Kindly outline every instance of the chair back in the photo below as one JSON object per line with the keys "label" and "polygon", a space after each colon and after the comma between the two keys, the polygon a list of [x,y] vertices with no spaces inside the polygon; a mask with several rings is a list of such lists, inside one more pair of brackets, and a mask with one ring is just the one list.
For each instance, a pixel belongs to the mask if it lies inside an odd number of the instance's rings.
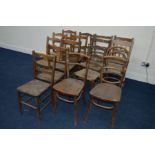
{"label": "chair back", "polygon": [[111,45],[112,40],[112,36],[103,36],[94,34],[92,38],[92,48],[91,46],[92,50],[92,53],[95,53],[100,55],[104,55],[107,51],[107,50]]}
{"label": "chair back", "polygon": [[77,32],[76,31],[68,30],[62,30],[63,38],[63,39],[67,40],[65,39],[70,40],[76,41],[76,36]]}
{"label": "chair back", "polygon": [[[35,52],[33,49],[32,54],[33,65],[34,71],[34,75],[36,79],[38,75],[38,74],[43,73],[51,75],[51,84],[53,87],[54,82],[55,68],[56,62],[56,58],[55,54],[49,55],[38,52]],[[45,66],[46,65],[42,65],[38,63],[37,64],[38,60],[42,60],[46,61],[47,65]]]}
{"label": "chair back", "polygon": [[122,87],[124,81],[126,70],[126,66],[127,60],[121,57],[113,56],[104,56],[103,61],[103,67],[101,71],[101,82],[103,82],[115,84],[121,87]]}
{"label": "chair back", "polygon": [[131,55],[132,50],[134,42],[134,38],[127,38],[114,36],[114,38],[112,42],[112,46],[123,47],[127,50],[128,50],[130,55],[129,56]]}
{"label": "chair back", "polygon": [[[80,80],[84,81],[85,84],[86,82],[88,72],[89,62],[89,57],[87,55],[79,53],[69,53],[68,56],[67,71],[67,77],[70,78],[77,78],[79,79],[77,76],[75,76],[74,72],[76,72],[80,70],[85,68],[84,79],[80,79]],[[74,70],[75,71],[70,71],[69,67],[72,65],[75,65],[76,66]]]}

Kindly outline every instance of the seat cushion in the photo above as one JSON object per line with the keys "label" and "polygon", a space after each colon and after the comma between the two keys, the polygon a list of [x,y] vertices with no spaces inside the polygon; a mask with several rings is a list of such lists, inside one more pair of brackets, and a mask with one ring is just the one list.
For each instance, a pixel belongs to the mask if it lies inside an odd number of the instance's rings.
{"label": "seat cushion", "polygon": [[[101,75],[96,71],[94,71],[90,69],[88,71],[87,80],[90,81],[94,81]],[[85,75],[86,69],[82,69],[82,70],[75,72],[75,75],[82,79],[86,78],[85,77]]]}
{"label": "seat cushion", "polygon": [[21,86],[17,88],[17,92],[18,91],[22,93],[24,93],[31,96],[38,96],[40,95],[50,87],[50,84],[39,80],[33,79],[35,80],[32,80]]}
{"label": "seat cushion", "polygon": [[67,95],[74,96],[79,96],[79,95],[82,90],[84,86],[84,82],[80,80],[69,78],[67,79],[65,79],[54,85],[53,88],[54,89],[59,92]]}
{"label": "seat cushion", "polygon": [[90,91],[90,95],[98,99],[109,102],[118,102],[120,101],[121,93],[121,88],[113,84],[105,83],[101,83],[97,85]]}
{"label": "seat cushion", "polygon": [[[51,82],[51,78],[53,78],[51,76],[53,75],[46,73],[39,73],[37,76],[37,78],[43,80],[44,81]],[[65,74],[59,71],[55,71],[54,83],[60,80],[64,75]]]}

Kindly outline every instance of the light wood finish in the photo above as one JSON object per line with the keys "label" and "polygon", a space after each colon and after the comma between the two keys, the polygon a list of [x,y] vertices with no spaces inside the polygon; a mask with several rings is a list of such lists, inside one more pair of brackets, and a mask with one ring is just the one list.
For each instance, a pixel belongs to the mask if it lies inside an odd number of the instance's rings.
{"label": "light wood finish", "polygon": [[[83,94],[87,77],[88,69],[89,57],[83,54],[77,53],[69,53],[68,60],[68,68],[70,64],[75,64],[79,70],[79,67],[81,70],[81,67],[86,68],[83,80],[77,79],[76,78],[75,74],[71,72],[67,68],[67,76],[68,78],[61,81],[53,86],[54,94],[53,98],[56,98],[57,95],[57,99],[61,100],[68,103],[74,103],[74,125],[77,126],[77,105],[79,100]],[[73,98],[73,100],[69,100],[65,98],[69,96],[72,96]],[[80,60],[85,61],[84,65],[80,65],[82,64],[78,61]],[[55,108],[56,106],[56,100],[54,100],[55,102]],[[65,96],[61,97],[61,95],[62,94]]]}
{"label": "light wood finish", "polygon": [[133,48],[134,42],[134,38],[126,38],[122,37],[114,36],[114,38],[112,42],[112,48],[114,46],[118,47],[122,47],[129,51],[129,58],[130,56]]}
{"label": "light wood finish", "polygon": [[[36,110],[36,111],[38,115],[39,119],[41,119],[41,111],[45,109],[51,102],[52,98],[52,88],[55,80],[54,78],[55,72],[56,56],[54,55],[48,55],[41,53],[37,53],[39,52],[32,51],[33,61],[35,78],[37,78],[38,74],[38,72],[43,73],[50,74],[49,83],[36,79],[30,81],[23,85],[18,87],[17,90],[18,98],[19,110],[22,114],[22,105],[25,105]],[[48,64],[45,68],[45,66],[41,67],[42,66],[37,67],[36,59],[43,59]],[[32,103],[32,102],[34,98],[35,103]],[[48,100],[48,102],[46,103],[44,102]],[[51,89],[48,91],[46,90]],[[35,69],[38,68],[38,70]],[[50,101],[49,99],[50,97]]]}
{"label": "light wood finish", "polygon": [[[122,58],[114,56],[105,56],[103,61],[104,63],[103,67],[100,73],[101,74],[100,77],[101,77],[100,81],[101,83],[96,85],[90,92],[90,100],[88,105],[87,110],[85,117],[85,121],[87,121],[89,112],[90,112],[92,105],[108,110],[112,110],[112,128],[116,127],[115,126],[115,119],[118,106],[119,103],[121,98],[121,88],[123,84],[123,80],[125,75],[125,72],[126,66],[122,63],[126,64],[126,60]],[[112,62],[113,61],[121,64],[122,66],[121,70],[116,67],[110,65],[108,61]],[[117,72],[119,77],[118,79],[113,75],[116,75],[116,72],[115,73],[111,71],[118,71]],[[112,74],[112,75],[110,74],[111,72]],[[109,70],[110,68],[110,72]],[[108,103],[110,104],[107,104]]]}
{"label": "light wood finish", "polygon": [[70,40],[64,39],[62,40],[62,44],[65,48],[69,48],[70,50],[69,51],[73,53],[75,53],[73,52],[77,53],[75,52],[80,53],[81,47],[81,42],[77,41]]}
{"label": "light wood finish", "polygon": [[68,30],[62,30],[63,38],[65,40],[69,40],[76,41],[76,36],[77,32],[76,31]]}
{"label": "light wood finish", "polygon": [[91,40],[92,44],[92,48],[91,46],[92,53],[95,53],[99,55],[100,53],[100,55],[104,55],[107,51],[108,48],[111,47],[112,39],[114,37],[110,36],[103,36],[95,34],[94,34],[92,38],[92,42]]}

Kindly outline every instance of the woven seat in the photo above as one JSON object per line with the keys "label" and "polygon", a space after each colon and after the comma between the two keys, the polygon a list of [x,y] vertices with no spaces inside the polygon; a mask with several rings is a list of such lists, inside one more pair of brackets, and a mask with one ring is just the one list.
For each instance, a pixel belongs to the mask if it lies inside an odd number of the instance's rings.
{"label": "woven seat", "polygon": [[[89,69],[88,71],[87,80],[90,81],[95,81],[98,77],[99,79],[100,74],[97,72],[93,70]],[[82,69],[82,70],[75,72],[75,75],[82,79],[84,79],[85,75],[86,70],[85,72],[85,70],[87,69]]]}

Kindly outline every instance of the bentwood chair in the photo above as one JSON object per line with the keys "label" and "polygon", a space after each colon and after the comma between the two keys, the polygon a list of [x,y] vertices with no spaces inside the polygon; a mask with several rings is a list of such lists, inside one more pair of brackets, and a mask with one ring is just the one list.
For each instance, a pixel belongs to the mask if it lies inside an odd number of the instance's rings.
{"label": "bentwood chair", "polygon": [[43,59],[47,61],[47,67],[39,65],[38,68],[39,71],[43,73],[49,74],[51,78],[50,79],[49,83],[36,79],[30,81],[17,88],[18,98],[19,110],[22,114],[22,109],[23,105],[25,105],[31,108],[33,108],[37,113],[40,120],[41,118],[41,111],[45,109],[51,102],[52,98],[52,90],[51,92],[55,79],[54,80],[55,71],[55,67],[56,59],[55,55],[47,55],[33,51],[33,60],[34,58]]}
{"label": "bentwood chair", "polygon": [[[101,108],[107,110],[112,110],[112,128],[114,128],[115,124],[115,119],[118,106],[121,99],[121,88],[123,83],[124,75],[125,77],[126,64],[126,60],[123,58],[118,57],[114,56],[105,56],[104,59],[104,65],[102,70],[101,71],[101,76],[100,82],[102,83],[97,84],[90,92],[90,100],[89,104],[87,108],[86,116],[85,117],[85,121],[87,121],[88,117],[88,112],[89,114],[92,105],[97,106],[95,107]],[[113,61],[118,64],[122,65],[122,68],[117,68],[113,66],[112,66],[108,63],[109,61],[111,62]],[[113,69],[114,73],[112,71]],[[110,68],[110,72],[109,70]]]}
{"label": "bentwood chair", "polygon": [[[80,99],[84,94],[83,94],[86,82],[88,69],[89,57],[83,54],[77,53],[69,53],[68,61],[68,68],[71,66],[69,64],[74,64],[80,68],[80,70],[82,66],[82,68],[86,68],[85,73],[85,77],[86,78],[82,79],[77,78],[75,74],[71,72],[69,72],[69,68],[68,70],[67,68],[68,74],[68,78],[65,79],[61,81],[53,86],[53,96],[55,107],[56,109],[57,99],[63,101],[67,103],[72,103],[74,106],[74,126],[77,126],[78,112],[78,102]],[[86,62],[85,65],[83,65],[78,61],[82,60]]]}

